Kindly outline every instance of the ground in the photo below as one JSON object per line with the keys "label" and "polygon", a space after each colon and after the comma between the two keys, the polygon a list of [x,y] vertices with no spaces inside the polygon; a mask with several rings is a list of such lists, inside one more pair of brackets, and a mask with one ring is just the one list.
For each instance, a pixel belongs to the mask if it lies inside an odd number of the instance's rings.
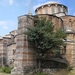
{"label": "ground", "polygon": [[0,73],[0,75],[10,75],[12,74]]}
{"label": "ground", "polygon": [[68,71],[66,70],[60,70],[54,74],[51,75],[75,75],[75,70]]}
{"label": "ground", "polygon": [[[75,75],[75,70],[69,71],[64,70],[60,70],[54,74],[51,75]],[[10,75],[12,74],[0,73],[0,75]]]}

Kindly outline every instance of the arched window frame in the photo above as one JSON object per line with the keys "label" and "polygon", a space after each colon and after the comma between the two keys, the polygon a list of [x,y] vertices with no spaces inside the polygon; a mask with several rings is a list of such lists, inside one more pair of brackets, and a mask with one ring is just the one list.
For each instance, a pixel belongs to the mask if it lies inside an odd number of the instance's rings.
{"label": "arched window frame", "polygon": [[58,12],[61,12],[61,8],[62,7],[58,6]]}

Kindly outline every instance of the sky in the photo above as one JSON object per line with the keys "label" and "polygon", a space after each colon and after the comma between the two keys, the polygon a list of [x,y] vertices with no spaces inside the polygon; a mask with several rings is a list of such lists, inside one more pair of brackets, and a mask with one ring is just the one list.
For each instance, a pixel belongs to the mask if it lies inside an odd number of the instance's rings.
{"label": "sky", "polygon": [[49,1],[56,1],[68,7],[68,15],[75,15],[75,0],[0,0],[0,36],[2,36],[9,33],[10,32],[16,29],[17,29],[18,25],[18,17],[22,15],[28,14],[28,9],[30,8],[33,15],[35,15],[35,9],[42,4]]}

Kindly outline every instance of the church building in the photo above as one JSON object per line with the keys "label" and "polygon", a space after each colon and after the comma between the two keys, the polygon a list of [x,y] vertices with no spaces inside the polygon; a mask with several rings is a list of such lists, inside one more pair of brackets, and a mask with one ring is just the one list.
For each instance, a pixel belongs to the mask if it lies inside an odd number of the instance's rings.
{"label": "church building", "polygon": [[63,40],[66,44],[65,50],[62,50],[61,52],[62,58],[60,59],[56,59],[54,58],[50,60],[53,60],[55,62],[62,63],[67,64],[65,63],[69,64],[75,68],[75,16],[71,15],[68,15],[68,7],[64,5],[59,3],[60,2],[51,1],[47,2],[38,7],[37,7],[35,11],[36,15],[32,15],[30,11],[28,15],[23,15],[18,17],[18,29],[11,32],[9,34],[2,37],[1,35],[0,40],[0,62],[1,60],[0,66],[5,65],[14,66],[14,67],[11,72],[11,74],[19,74],[24,75],[24,73],[33,71],[34,67],[36,64],[36,58],[34,52],[35,54],[34,48],[29,44],[28,40],[27,35],[24,34],[25,31],[27,31],[27,28],[30,24],[30,26],[34,26],[34,21],[32,20],[36,17],[35,16],[43,17],[47,17],[46,18],[54,23],[56,29],[57,28],[61,28],[66,32],[67,36],[68,37],[64,40]]}

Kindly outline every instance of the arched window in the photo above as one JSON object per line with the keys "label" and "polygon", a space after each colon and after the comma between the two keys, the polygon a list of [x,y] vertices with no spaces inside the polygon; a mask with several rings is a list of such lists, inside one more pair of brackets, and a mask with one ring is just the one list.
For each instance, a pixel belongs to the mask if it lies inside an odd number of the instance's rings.
{"label": "arched window", "polygon": [[15,54],[16,50],[14,48],[13,51],[13,56]]}
{"label": "arched window", "polygon": [[52,14],[52,10],[50,6],[50,14]]}
{"label": "arched window", "polygon": [[42,9],[40,9],[40,14],[42,14]]}
{"label": "arched window", "polygon": [[48,14],[48,8],[45,8],[45,14]]}
{"label": "arched window", "polygon": [[55,8],[55,13],[58,13],[58,9],[57,4]]}
{"label": "arched window", "polygon": [[52,5],[51,8],[52,14],[54,14],[54,7]]}
{"label": "arched window", "polygon": [[61,56],[62,55],[65,55],[66,51],[66,46],[64,46],[60,51]]}
{"label": "arched window", "polygon": [[61,12],[61,8],[62,7],[58,6],[58,12]]}
{"label": "arched window", "polygon": [[63,6],[63,12],[65,12],[65,8]]}
{"label": "arched window", "polygon": [[67,14],[67,11],[69,10],[65,9],[65,14]]}

